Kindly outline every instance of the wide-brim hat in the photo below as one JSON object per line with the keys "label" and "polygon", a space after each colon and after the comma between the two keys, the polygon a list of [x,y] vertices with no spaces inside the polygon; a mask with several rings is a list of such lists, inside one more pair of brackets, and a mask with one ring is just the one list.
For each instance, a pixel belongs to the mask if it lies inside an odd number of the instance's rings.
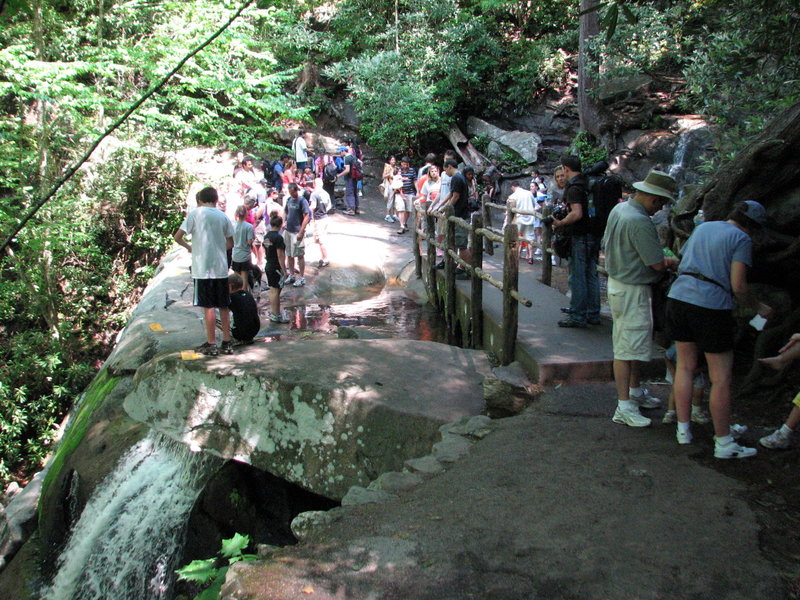
{"label": "wide-brim hat", "polygon": [[674,178],[662,171],[652,170],[647,176],[644,181],[632,183],[634,188],[645,193],[667,198],[674,201],[677,190],[677,184]]}

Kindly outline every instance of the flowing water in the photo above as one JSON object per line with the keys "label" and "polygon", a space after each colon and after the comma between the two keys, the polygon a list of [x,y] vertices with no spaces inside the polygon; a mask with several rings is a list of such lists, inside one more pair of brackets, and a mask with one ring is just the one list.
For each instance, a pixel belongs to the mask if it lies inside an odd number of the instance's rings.
{"label": "flowing water", "polygon": [[66,545],[59,558],[52,584],[42,593],[41,600],[163,600],[171,597],[172,577],[176,560],[182,548],[188,514],[218,460],[192,452],[185,446],[153,432],[130,449],[120,460],[116,468],[96,489],[73,528]]}

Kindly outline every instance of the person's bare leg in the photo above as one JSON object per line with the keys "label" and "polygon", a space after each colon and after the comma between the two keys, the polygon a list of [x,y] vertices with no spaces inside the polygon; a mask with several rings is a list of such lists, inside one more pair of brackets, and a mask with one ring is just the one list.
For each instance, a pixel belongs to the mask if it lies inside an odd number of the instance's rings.
{"label": "person's bare leg", "polygon": [[629,382],[629,387],[633,389],[639,389],[641,381],[640,376],[640,361],[631,361],[630,369]]}
{"label": "person's bare leg", "polygon": [[304,277],[305,267],[305,260],[304,256],[301,256],[297,257],[299,277]]}
{"label": "person's bare leg", "polygon": [[222,324],[223,342],[231,342],[231,325],[230,312],[229,308],[225,307],[219,309],[221,324]]}
{"label": "person's bare leg", "polygon": [[676,367],[669,359],[665,358],[665,364],[667,371],[671,374],[673,385],[670,390],[668,401],[667,411],[676,411],[674,386],[676,371]]}
{"label": "person's bare leg", "polygon": [[280,315],[280,288],[274,287],[269,287],[269,295],[270,309],[272,314],[276,315]]}
{"label": "person's bare leg", "polygon": [[709,369],[709,375],[711,382],[711,387],[709,401],[711,415],[714,425],[716,438],[727,437],[730,433],[731,382],[732,376],[733,352],[729,351],[722,353],[705,353]]}
{"label": "person's bare leg", "polygon": [[243,281],[243,285],[242,289],[246,292],[250,291],[249,282],[249,275],[248,271],[240,271],[239,274]]}
{"label": "person's bare leg", "polygon": [[294,266],[295,266],[295,257],[286,255],[286,271],[287,277],[296,273]]}
{"label": "person's bare leg", "polygon": [[204,307],[204,321],[207,338],[207,343],[212,344],[216,344],[216,309],[212,307],[213,308]]}
{"label": "person's bare leg", "polygon": [[792,409],[789,416],[786,421],[786,426],[793,430],[797,429],[798,425],[800,425],[800,407],[794,405]]}
{"label": "person's bare leg", "polygon": [[676,342],[677,358],[677,364],[674,377],[673,390],[675,398],[675,404],[679,423],[688,423],[691,415],[691,403],[693,384],[693,376],[697,361],[697,349],[695,344],[691,342]]}
{"label": "person's bare leg", "polygon": [[614,359],[613,364],[613,371],[618,400],[625,401],[630,401],[628,384],[630,377],[631,361]]}

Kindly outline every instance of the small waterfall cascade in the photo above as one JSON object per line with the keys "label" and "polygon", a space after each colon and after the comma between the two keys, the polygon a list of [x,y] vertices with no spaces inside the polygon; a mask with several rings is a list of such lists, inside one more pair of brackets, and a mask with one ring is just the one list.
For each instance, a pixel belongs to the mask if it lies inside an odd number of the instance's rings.
{"label": "small waterfall cascade", "polygon": [[182,549],[188,516],[205,483],[219,463],[218,459],[190,451],[187,447],[152,431],[122,457],[116,467],[96,489],[71,531],[67,542],[58,560],[52,584],[42,592],[42,600],[164,600],[170,598],[176,559]]}
{"label": "small waterfall cascade", "polygon": [[686,156],[690,141],[690,135],[691,131],[682,131],[679,136],[675,151],[673,155],[673,162],[668,171],[668,174],[677,180],[679,180],[686,170]]}

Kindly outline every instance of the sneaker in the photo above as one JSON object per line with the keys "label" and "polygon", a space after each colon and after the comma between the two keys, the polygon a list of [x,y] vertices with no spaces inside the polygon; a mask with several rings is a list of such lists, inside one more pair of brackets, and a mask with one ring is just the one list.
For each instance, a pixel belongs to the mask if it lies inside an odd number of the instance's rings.
{"label": "sneaker", "polygon": [[691,432],[683,432],[679,430],[676,430],[676,437],[678,444],[683,445],[690,444],[692,441],[692,436]]}
{"label": "sneaker", "polygon": [[731,442],[722,446],[716,442],[715,443],[714,457],[719,459],[746,458],[754,456],[757,454],[757,449],[743,446],[734,441]]}
{"label": "sneaker", "polygon": [[445,263],[443,260],[441,261],[435,265],[435,269],[440,270],[444,269],[445,267]]}
{"label": "sneaker", "polygon": [[536,248],[534,252],[534,256],[542,256],[542,252],[541,248]]}
{"label": "sneaker", "polygon": [[674,424],[677,420],[677,415],[675,410],[667,410],[662,419],[662,424]]}
{"label": "sneaker", "polygon": [[615,423],[627,425],[633,427],[647,427],[651,425],[651,419],[647,418],[640,414],[638,410],[621,410],[618,405],[612,420]]}
{"label": "sneaker", "polygon": [[223,341],[221,345],[221,350],[222,354],[231,355],[234,353],[233,346],[231,341]]}
{"label": "sneaker", "polygon": [[198,352],[204,355],[211,356],[218,356],[219,352],[216,344],[212,344],[207,342],[197,348]]}
{"label": "sneaker", "polygon": [[707,424],[711,422],[711,418],[708,412],[702,409],[698,410],[692,410],[691,417],[691,422],[698,424]]}
{"label": "sneaker", "polygon": [[733,424],[729,426],[730,434],[734,439],[738,439],[748,431],[748,427],[744,425]]}
{"label": "sneaker", "polygon": [[397,233],[399,235],[405,234],[404,233],[409,230],[406,228],[407,227],[401,226]]}
{"label": "sneaker", "polygon": [[296,278],[293,284],[292,283],[293,287],[301,287],[305,285],[306,281],[304,277],[299,277],[297,278]]}
{"label": "sneaker", "polygon": [[321,268],[326,267],[330,264],[329,261],[324,260],[320,260],[318,263],[318,267]]}
{"label": "sneaker", "polygon": [[384,221],[385,221],[388,223],[393,223],[394,221],[393,217],[391,215],[387,215],[384,217]]}
{"label": "sneaker", "polygon": [[356,213],[352,210],[348,210],[350,209],[344,211],[344,214],[348,216],[354,216],[355,214]]}
{"label": "sneaker", "polygon": [[269,318],[270,322],[276,323],[285,324],[290,322],[290,319],[289,319],[282,314],[271,314]]}
{"label": "sneaker", "polygon": [[565,314],[570,314],[572,313],[572,309],[569,307],[562,307],[561,306],[560,311]]}
{"label": "sneaker", "polygon": [[398,218],[395,216],[390,214],[391,222],[395,223],[398,222]]}
{"label": "sneaker", "polygon": [[770,449],[789,449],[791,446],[791,435],[785,435],[780,427],[769,435],[759,439],[759,444]]}
{"label": "sneaker", "polygon": [[646,388],[642,387],[642,395],[638,396],[631,395],[630,398],[633,401],[637,402],[641,408],[651,409],[654,408],[659,408],[661,405],[661,401],[658,399],[651,396],[649,392]]}
{"label": "sneaker", "polygon": [[293,274],[288,274],[283,281],[283,285],[287,285],[290,284],[295,281],[295,275]]}
{"label": "sneaker", "polygon": [[587,328],[587,323],[583,322],[570,318],[561,320],[557,322],[558,326],[564,328]]}

